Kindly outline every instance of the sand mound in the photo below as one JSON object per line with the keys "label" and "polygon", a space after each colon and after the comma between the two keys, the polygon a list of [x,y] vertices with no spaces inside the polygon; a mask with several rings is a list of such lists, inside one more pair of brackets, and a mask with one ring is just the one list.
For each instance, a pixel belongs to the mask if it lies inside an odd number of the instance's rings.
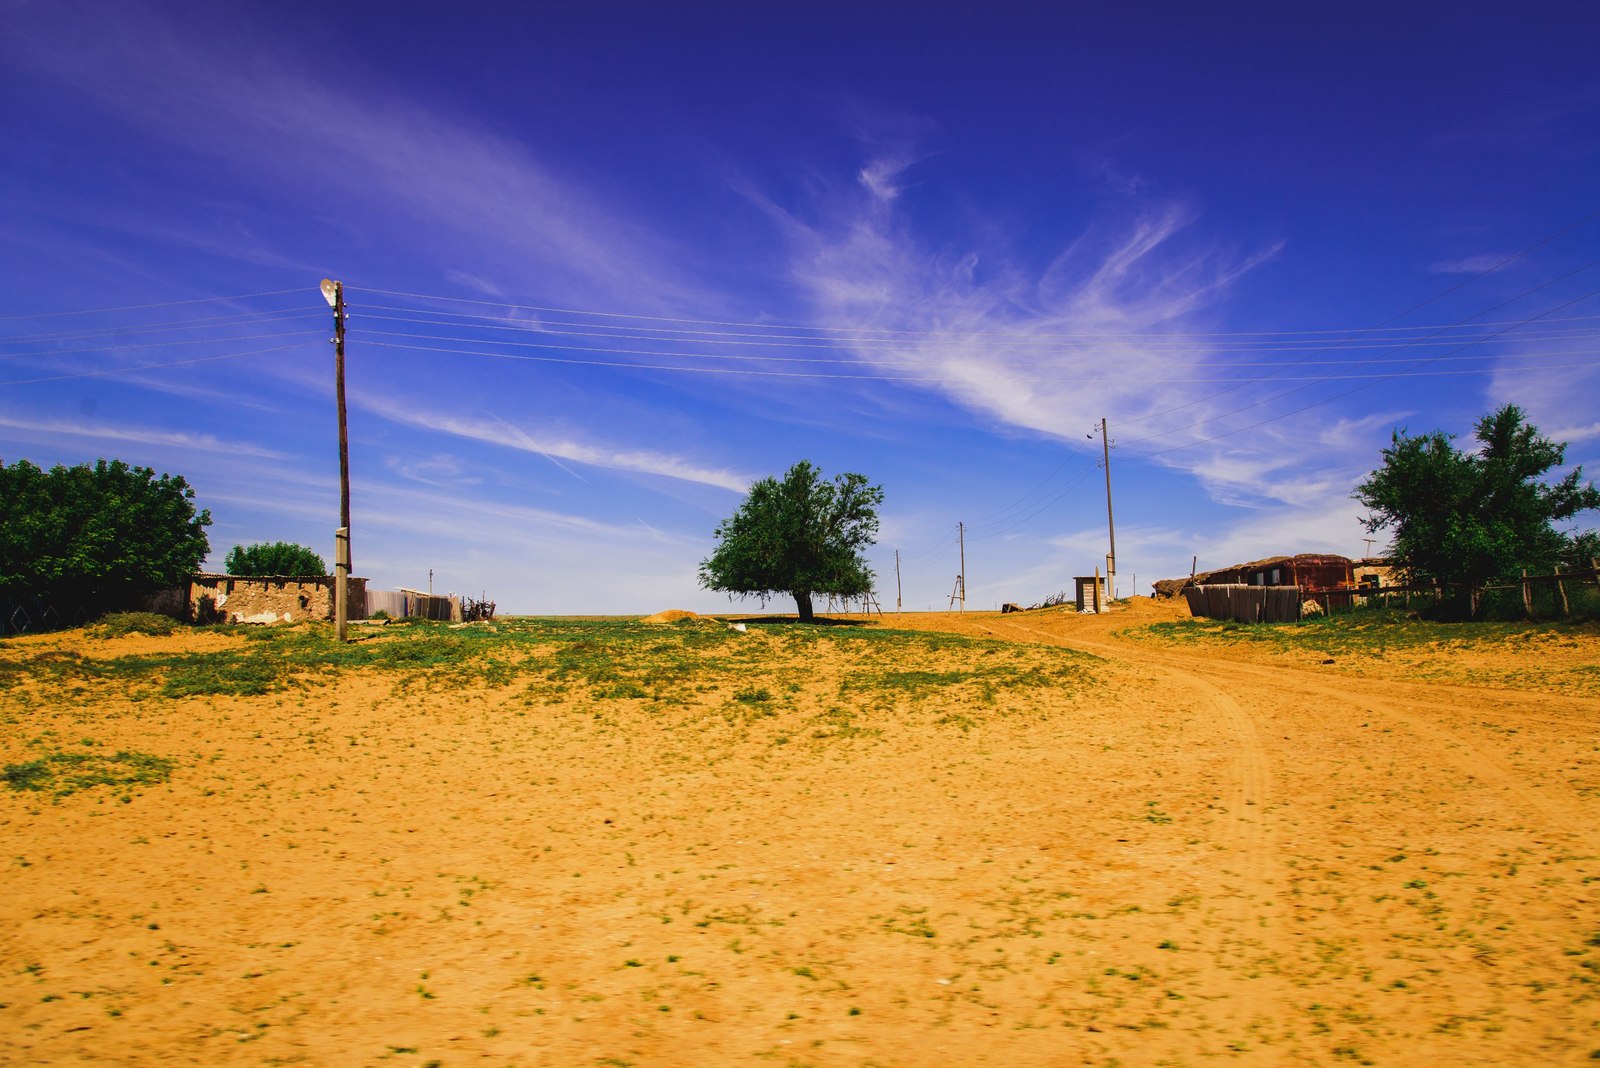
{"label": "sand mound", "polygon": [[702,618],[692,611],[672,609],[641,618],[643,623],[656,624],[673,623],[686,620],[697,620]]}

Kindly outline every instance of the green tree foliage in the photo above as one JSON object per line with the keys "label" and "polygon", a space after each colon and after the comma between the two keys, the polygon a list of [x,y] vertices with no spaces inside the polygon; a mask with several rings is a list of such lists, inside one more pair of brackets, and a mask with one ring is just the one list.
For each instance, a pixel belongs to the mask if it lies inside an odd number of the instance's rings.
{"label": "green tree foliage", "polygon": [[1370,533],[1386,528],[1394,534],[1389,552],[1405,582],[1461,584],[1474,592],[1492,581],[1517,576],[1522,569],[1544,574],[1594,542],[1593,533],[1565,536],[1553,524],[1600,506],[1600,492],[1575,469],[1555,483],[1544,481],[1543,476],[1564,463],[1566,446],[1543,437],[1516,405],[1506,405],[1476,423],[1477,452],[1463,452],[1452,445],[1453,437],[1438,430],[1415,438],[1398,429],[1383,454],[1383,466],[1369,474],[1352,495],[1370,511],[1363,521]]}
{"label": "green tree foliage", "polygon": [[193,490],[181,476],[162,475],[118,461],[99,460],[94,465],[56,466],[47,472],[27,461],[0,466],[0,597],[42,596],[61,602],[118,607],[134,595],[176,585],[196,570],[210,548],[204,529],[212,522],[208,510],[195,511]]}
{"label": "green tree foliage", "polygon": [[279,541],[232,547],[225,559],[225,567],[228,574],[238,576],[321,576],[327,574],[325,563],[319,555],[309,548],[296,544]]}
{"label": "green tree foliage", "polygon": [[765,599],[776,594],[793,595],[801,622],[814,619],[813,594],[857,597],[871,592],[874,580],[861,551],[874,542],[878,529],[877,507],[883,502],[883,491],[860,474],[846,473],[829,481],[807,460],[794,465],[781,481],[770,477],[756,482],[738,511],[716,528],[717,548],[698,568],[702,588]]}

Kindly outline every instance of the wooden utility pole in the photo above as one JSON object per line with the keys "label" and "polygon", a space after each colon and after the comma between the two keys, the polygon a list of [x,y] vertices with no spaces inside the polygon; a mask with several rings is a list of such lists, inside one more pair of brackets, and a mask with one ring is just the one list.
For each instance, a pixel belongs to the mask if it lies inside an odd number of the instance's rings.
{"label": "wooden utility pole", "polygon": [[960,567],[960,573],[958,577],[958,584],[960,599],[960,611],[964,613],[966,592],[965,587],[964,535],[964,522],[958,522],[958,535]]}
{"label": "wooden utility pole", "polygon": [[900,554],[898,548],[895,551],[895,564],[897,587],[897,594],[896,605],[898,614],[902,609],[902,594],[900,564]]}
{"label": "wooden utility pole", "polygon": [[334,310],[336,399],[338,426],[340,473],[340,525],[336,535],[335,574],[335,615],[337,639],[346,641],[348,629],[348,581],[351,570],[350,535],[350,507],[347,414],[345,383],[345,307],[342,282],[324,279],[321,285],[322,292]]}
{"label": "wooden utility pole", "polygon": [[1105,471],[1108,518],[1108,527],[1110,551],[1108,557],[1108,574],[1107,578],[1108,592],[1114,581],[1114,577],[1117,569],[1115,549],[1114,518],[1112,507],[1112,495],[1109,456],[1109,438],[1106,418],[1102,417],[1101,424],[1103,451],[1103,459]]}

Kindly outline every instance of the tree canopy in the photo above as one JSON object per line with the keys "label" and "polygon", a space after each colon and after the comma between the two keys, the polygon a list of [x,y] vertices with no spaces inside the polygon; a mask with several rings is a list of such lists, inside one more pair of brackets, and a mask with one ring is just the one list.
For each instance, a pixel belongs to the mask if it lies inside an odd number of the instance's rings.
{"label": "tree canopy", "polygon": [[1383,451],[1383,464],[1355,488],[1354,497],[1370,511],[1363,522],[1369,532],[1392,530],[1390,554],[1402,578],[1409,583],[1461,584],[1474,592],[1493,580],[1514,577],[1523,569],[1547,571],[1593,543],[1594,534],[1565,535],[1553,525],[1600,506],[1600,493],[1578,467],[1553,483],[1543,476],[1564,464],[1566,445],[1544,438],[1516,405],[1507,405],[1481,418],[1474,429],[1479,449],[1469,453],[1455,448],[1452,435],[1437,431],[1414,437],[1395,430],[1391,446]]}
{"label": "tree canopy", "polygon": [[814,619],[813,595],[864,596],[873,589],[873,576],[861,552],[875,540],[878,529],[877,507],[883,502],[883,490],[857,473],[840,474],[829,481],[808,461],[800,461],[780,480],[769,477],[755,483],[739,509],[716,528],[717,550],[700,564],[699,577],[702,588],[765,599],[780,594],[794,596],[800,621],[809,622]]}
{"label": "tree canopy", "polygon": [[8,466],[0,463],[0,597],[40,596],[67,603],[116,608],[133,595],[173,586],[194,572],[210,548],[204,528],[212,522],[208,511],[193,508],[194,492],[184,478],[102,459],[93,465],[55,466],[47,472],[25,460]]}
{"label": "tree canopy", "polygon": [[305,546],[281,541],[267,543],[257,543],[246,546],[234,546],[225,557],[225,567],[228,574],[238,576],[319,576],[328,574],[325,563],[317,553]]}

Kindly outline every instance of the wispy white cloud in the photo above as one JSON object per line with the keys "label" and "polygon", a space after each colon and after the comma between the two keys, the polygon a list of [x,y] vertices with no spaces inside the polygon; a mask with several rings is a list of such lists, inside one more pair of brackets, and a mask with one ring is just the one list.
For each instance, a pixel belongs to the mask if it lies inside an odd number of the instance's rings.
{"label": "wispy white cloud", "polygon": [[455,456],[448,454],[438,454],[412,462],[405,462],[392,458],[388,464],[389,468],[407,480],[430,486],[468,486],[482,484],[482,478],[471,475],[463,463]]}
{"label": "wispy white cloud", "polygon": [[1600,363],[1588,362],[1588,366],[1570,366],[1590,356],[1589,348],[1581,339],[1557,343],[1540,343],[1558,351],[1570,352],[1572,359],[1559,358],[1551,360],[1549,366],[1516,357],[1513,350],[1501,358],[1486,384],[1482,408],[1486,412],[1507,403],[1514,403],[1524,409],[1530,421],[1551,439],[1573,443],[1580,453],[1593,453],[1592,443],[1600,438],[1600,423],[1595,420],[1600,411]]}
{"label": "wispy white cloud", "polygon": [[1507,258],[1505,254],[1497,253],[1484,253],[1437,261],[1430,265],[1430,270],[1436,273],[1477,275],[1496,267]]}
{"label": "wispy white cloud", "polygon": [[747,490],[753,478],[724,469],[705,466],[678,456],[646,450],[590,444],[570,437],[542,437],[531,434],[502,419],[490,416],[477,420],[468,420],[381,400],[365,398],[361,406],[393,422],[542,456],[617,471],[696,482],[740,493]]}
{"label": "wispy white cloud", "polygon": [[286,454],[246,442],[226,441],[208,434],[199,434],[140,426],[100,424],[54,419],[26,418],[0,413],[0,428],[15,440],[56,443],[63,438],[75,438],[108,443],[160,446],[178,450],[220,453],[267,459],[287,459]]}
{"label": "wispy white cloud", "polygon": [[[445,255],[471,248],[476,265],[492,258],[526,277],[530,269],[574,298],[603,301],[628,294],[630,304],[703,298],[686,280],[683,251],[594,191],[594,180],[463,113],[421,103],[384,77],[345,61],[318,69],[314,52],[289,60],[290,49],[273,40],[274,25],[182,18],[174,12],[130,2],[112,9],[52,10],[50,18],[16,19],[0,49],[9,61],[80,95],[176,149],[232,167],[242,181],[271,186],[281,198],[323,215],[344,197],[361,201],[367,227],[385,217],[413,232],[452,237]],[[171,232],[168,237],[215,250],[216,234]],[[484,283],[484,272],[475,265],[472,282]],[[75,26],[71,35],[57,32],[64,21]],[[468,284],[458,271],[449,280]]]}
{"label": "wispy white cloud", "polygon": [[879,201],[893,201],[901,194],[900,178],[914,160],[906,155],[873,158],[857,172],[860,183]]}
{"label": "wispy white cloud", "polygon": [[[1119,424],[1146,424],[1132,438],[1163,430],[1162,413],[1183,409],[1179,423],[1203,423],[1225,407],[1194,398],[1219,376],[1220,341],[1208,333],[1219,306],[1243,277],[1279,252],[1276,243],[1244,255],[1224,251],[1195,234],[1196,212],[1182,201],[1148,202],[1128,216],[1100,221],[1038,270],[1002,247],[938,248],[919,238],[898,202],[912,153],[899,149],[870,159],[861,172],[864,195],[835,197],[811,211],[785,209],[766,198],[754,198],[792,242],[792,275],[814,304],[818,321],[852,328],[874,340],[855,343],[851,351],[861,363],[886,375],[922,378],[923,387],[1000,425],[1075,441],[1102,414]],[[1216,459],[1176,454],[1167,464],[1185,468],[1215,465]],[[1276,443],[1252,462],[1269,467],[1289,462]],[[1214,427],[1204,427],[1165,439],[1158,448],[1198,440]]]}

